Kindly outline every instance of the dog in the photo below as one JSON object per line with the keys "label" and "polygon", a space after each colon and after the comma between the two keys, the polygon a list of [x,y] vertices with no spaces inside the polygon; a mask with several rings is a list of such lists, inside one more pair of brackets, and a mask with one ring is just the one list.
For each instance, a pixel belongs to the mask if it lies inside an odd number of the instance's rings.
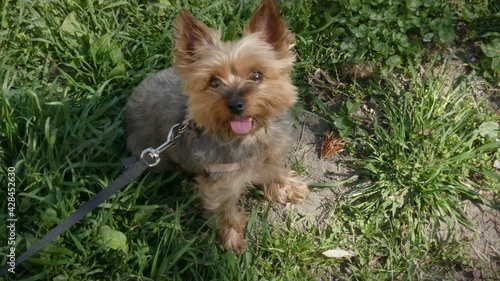
{"label": "dog", "polygon": [[175,45],[173,67],[150,75],[135,88],[126,105],[125,118],[127,137],[127,148],[137,158],[145,148],[158,146],[166,140],[169,130],[176,124],[186,121],[191,122],[187,130],[177,140],[175,145],[160,154],[159,170],[170,171],[181,168],[194,175],[197,191],[205,209],[215,216],[219,240],[225,249],[241,255],[246,249],[246,216],[238,208],[238,200],[248,187],[256,185],[262,186],[265,196],[270,200],[284,204],[288,202],[300,203],[308,193],[307,184],[301,181],[297,173],[285,167],[283,160],[293,143],[292,129],[293,121],[290,111],[298,96],[296,87],[292,83],[290,76],[295,60],[293,51],[294,38],[280,14],[278,5],[272,0],[263,0],[257,7],[251,19],[244,29],[242,37],[238,41],[222,42],[220,32],[211,29],[184,9],[180,11],[174,22],[173,32]]}

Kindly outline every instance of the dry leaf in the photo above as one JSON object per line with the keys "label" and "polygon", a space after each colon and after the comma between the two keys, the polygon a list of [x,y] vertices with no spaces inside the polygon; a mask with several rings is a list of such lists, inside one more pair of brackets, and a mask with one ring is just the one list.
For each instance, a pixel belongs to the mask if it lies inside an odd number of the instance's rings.
{"label": "dry leaf", "polygon": [[[319,68],[315,70],[315,71],[313,76],[308,80],[310,84],[314,90],[319,92],[318,96],[321,100],[326,101],[330,101],[331,99],[330,95],[345,95],[345,84],[339,81],[338,74],[336,79],[332,79],[326,72]],[[317,88],[314,84],[314,82],[318,83],[322,86],[318,87]]]}
{"label": "dry leaf", "polygon": [[368,64],[356,63],[344,63],[341,67],[341,72],[344,77],[351,76],[355,78],[368,78],[373,76],[374,74],[374,67]]}
{"label": "dry leaf", "polygon": [[321,158],[324,158],[332,156],[338,153],[343,151],[344,149],[345,144],[340,137],[336,137],[333,132],[328,132],[323,138],[323,140],[321,146]]}
{"label": "dry leaf", "polygon": [[340,249],[332,249],[334,250],[329,250],[325,251],[322,253],[325,257],[330,258],[347,258],[352,257],[356,255],[353,251]]}
{"label": "dry leaf", "polygon": [[327,73],[320,68],[319,68],[315,70],[314,77],[315,78],[319,81],[322,81],[319,79],[323,78],[330,86],[335,86],[339,84],[332,79],[330,77]]}

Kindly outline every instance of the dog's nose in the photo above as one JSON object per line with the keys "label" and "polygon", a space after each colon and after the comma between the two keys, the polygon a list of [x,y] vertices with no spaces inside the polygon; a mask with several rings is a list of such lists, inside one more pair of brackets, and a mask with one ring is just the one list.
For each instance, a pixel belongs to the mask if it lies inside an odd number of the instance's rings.
{"label": "dog's nose", "polygon": [[237,115],[242,113],[245,107],[245,105],[244,101],[238,98],[234,98],[228,102],[228,109],[231,114],[233,114]]}

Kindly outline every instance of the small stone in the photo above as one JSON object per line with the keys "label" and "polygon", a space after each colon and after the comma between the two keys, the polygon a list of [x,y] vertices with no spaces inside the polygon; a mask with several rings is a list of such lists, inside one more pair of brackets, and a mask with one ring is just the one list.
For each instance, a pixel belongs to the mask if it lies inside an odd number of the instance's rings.
{"label": "small stone", "polygon": [[500,169],[500,162],[497,158],[495,161],[494,159],[493,167],[496,169]]}

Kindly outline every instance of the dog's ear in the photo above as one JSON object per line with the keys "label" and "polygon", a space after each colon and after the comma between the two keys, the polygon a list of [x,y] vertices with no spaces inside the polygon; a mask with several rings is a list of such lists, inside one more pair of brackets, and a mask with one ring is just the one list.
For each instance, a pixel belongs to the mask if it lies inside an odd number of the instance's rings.
{"label": "dog's ear", "polygon": [[244,35],[257,32],[261,32],[266,42],[272,45],[274,49],[278,52],[288,51],[293,47],[295,40],[293,35],[288,29],[287,25],[280,15],[278,6],[274,0],[263,0],[259,6],[256,9],[251,19],[245,28]]}
{"label": "dog's ear", "polygon": [[217,34],[214,32],[202,22],[197,19],[185,9],[182,9],[174,21],[174,30],[173,30],[175,45],[175,52],[179,59],[189,59],[196,51],[197,47],[209,44],[214,44],[215,40],[217,40]]}

